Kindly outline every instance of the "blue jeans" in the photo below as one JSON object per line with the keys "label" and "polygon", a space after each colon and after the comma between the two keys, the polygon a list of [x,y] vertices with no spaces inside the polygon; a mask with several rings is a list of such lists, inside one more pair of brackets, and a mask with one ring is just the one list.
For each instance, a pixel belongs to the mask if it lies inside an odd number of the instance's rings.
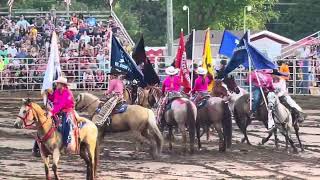
{"label": "blue jeans", "polygon": [[252,111],[255,112],[256,112],[259,106],[261,97],[262,95],[259,87],[252,87],[253,98],[252,107]]}

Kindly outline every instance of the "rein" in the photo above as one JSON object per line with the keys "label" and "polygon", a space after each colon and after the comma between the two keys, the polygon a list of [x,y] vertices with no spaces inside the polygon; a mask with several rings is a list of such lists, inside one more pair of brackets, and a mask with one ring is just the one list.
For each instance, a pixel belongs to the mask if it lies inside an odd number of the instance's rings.
{"label": "rein", "polygon": [[85,110],[93,104],[99,100],[100,99],[95,99],[97,100],[92,100],[94,101],[85,106],[80,109],[79,112],[83,112]]}

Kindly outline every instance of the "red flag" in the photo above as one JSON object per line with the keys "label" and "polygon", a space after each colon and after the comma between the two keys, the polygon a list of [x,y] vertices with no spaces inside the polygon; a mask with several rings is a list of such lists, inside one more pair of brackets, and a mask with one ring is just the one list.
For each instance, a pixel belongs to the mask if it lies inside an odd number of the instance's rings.
{"label": "red flag", "polygon": [[191,84],[190,73],[188,68],[186,56],[186,52],[183,52],[182,60],[181,61],[180,72],[179,74],[181,78],[181,84],[184,88],[184,92],[187,93],[189,93],[191,89]]}
{"label": "red flag", "polygon": [[179,44],[179,49],[178,47],[175,63],[175,68],[180,68],[181,66],[182,57],[184,52],[185,52],[184,37],[183,31],[181,29]]}

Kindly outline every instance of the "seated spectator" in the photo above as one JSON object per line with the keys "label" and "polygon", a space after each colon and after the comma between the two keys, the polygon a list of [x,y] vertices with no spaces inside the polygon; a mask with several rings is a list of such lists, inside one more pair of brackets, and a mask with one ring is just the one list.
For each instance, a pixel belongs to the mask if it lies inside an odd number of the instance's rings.
{"label": "seated spectator", "polygon": [[29,22],[28,22],[25,20],[23,14],[22,16],[21,14],[20,19],[17,23],[16,25],[19,29],[23,31],[27,31],[28,27],[30,26]]}
{"label": "seated spectator", "polygon": [[86,86],[88,90],[93,90],[93,88],[95,85],[94,86],[95,82],[95,78],[93,74],[92,70],[88,69],[85,73],[84,71],[83,78],[83,88],[86,89]]}
{"label": "seated spectator", "polygon": [[15,57],[16,56],[18,51],[17,50],[15,46],[15,43],[11,43],[10,47],[8,47],[8,54],[12,56],[10,57]]}
{"label": "seated spectator", "polygon": [[103,72],[104,71],[98,70],[97,71],[96,77],[97,87],[101,89],[102,89],[105,83],[105,76]]}

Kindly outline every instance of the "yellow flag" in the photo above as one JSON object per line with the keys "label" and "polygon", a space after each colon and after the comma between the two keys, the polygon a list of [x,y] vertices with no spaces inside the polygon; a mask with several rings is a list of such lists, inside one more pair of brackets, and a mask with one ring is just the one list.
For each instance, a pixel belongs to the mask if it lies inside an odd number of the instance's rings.
{"label": "yellow flag", "polygon": [[[205,38],[205,42],[203,52],[202,67],[206,69],[210,75],[211,74],[213,78],[214,76],[214,65],[211,52],[211,45],[210,40],[211,36],[210,34],[210,30],[208,27]],[[208,88],[209,89],[207,90],[211,92],[214,86],[214,81],[213,81],[209,84]]]}

